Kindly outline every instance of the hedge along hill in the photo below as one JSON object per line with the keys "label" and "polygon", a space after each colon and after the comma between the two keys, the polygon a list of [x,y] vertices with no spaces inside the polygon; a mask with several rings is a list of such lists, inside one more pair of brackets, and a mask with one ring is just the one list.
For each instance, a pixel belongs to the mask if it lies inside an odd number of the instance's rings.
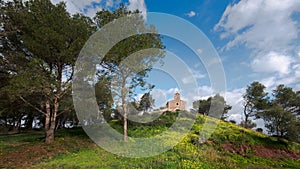
{"label": "hedge along hill", "polygon": [[[189,134],[177,145],[172,149],[164,153],[157,156],[146,158],[127,158],[118,156],[105,151],[93,143],[84,133],[81,129],[66,129],[58,131],[58,136],[54,143],[48,144],[43,143],[43,136],[39,134],[32,135],[32,133],[15,136],[1,136],[0,141],[1,148],[0,161],[0,167],[9,168],[7,167],[18,168],[22,167],[43,168],[300,168],[300,156],[299,158],[300,145],[283,139],[269,137],[260,133],[240,127],[228,122],[219,121],[208,117],[199,116]],[[167,130],[167,125],[174,120],[175,113],[163,114],[155,123],[143,125],[130,124],[128,134],[133,137],[147,137],[158,134],[163,131]],[[212,135],[210,139],[204,142],[199,138],[206,117],[210,123],[218,123],[218,126]],[[118,130],[122,131],[122,126],[116,120],[109,123]],[[43,149],[47,149],[52,153],[47,154],[43,153]],[[36,156],[32,154],[41,154]],[[34,153],[30,152],[34,149]]]}

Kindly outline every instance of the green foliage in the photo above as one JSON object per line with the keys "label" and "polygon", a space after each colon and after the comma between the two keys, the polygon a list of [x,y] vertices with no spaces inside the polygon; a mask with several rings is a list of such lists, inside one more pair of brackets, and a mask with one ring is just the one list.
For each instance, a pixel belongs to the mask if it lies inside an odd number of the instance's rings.
{"label": "green foliage", "polygon": [[[162,132],[163,131],[172,125],[175,121],[179,113],[180,112],[165,112],[161,114],[154,114],[156,113],[150,114],[145,114],[141,117],[139,117],[144,119],[144,121],[151,121],[147,123],[141,123],[128,120],[128,127],[129,133],[136,130],[140,131],[140,129],[151,130],[152,132],[152,129],[156,131],[157,131],[156,127],[160,128],[159,129],[158,131]],[[122,123],[122,120],[112,120],[110,123],[111,126],[121,132],[122,132],[119,127]],[[147,135],[150,136],[152,136],[151,132],[148,132]],[[141,134],[145,134],[147,133],[139,133]],[[154,119],[152,122],[151,119]]]}
{"label": "green foliage", "polygon": [[[153,85],[147,83],[145,78],[155,62],[159,61],[164,56],[164,52],[157,49],[164,49],[161,39],[162,38],[156,31],[153,25],[147,26],[139,12],[140,11],[129,11],[122,3],[119,8],[114,11],[104,10],[97,12],[94,19],[98,27],[105,30],[105,25],[109,23],[113,25],[115,24],[114,20],[126,17],[126,24],[120,30],[118,25],[117,31],[112,28],[108,31],[113,36],[118,36],[121,32],[119,31],[125,32],[129,35],[132,35],[120,41],[111,48],[109,50],[98,64],[102,67],[103,70],[98,72],[98,76],[100,77],[104,76],[105,78],[109,79],[112,98],[120,101],[114,104],[117,108],[119,113],[123,115],[124,135],[124,140],[127,140],[127,118],[129,114],[128,108],[129,100],[136,96],[135,89],[139,87],[144,90],[152,89]],[[138,53],[140,51],[147,49],[152,49],[154,48],[157,50],[150,50]],[[147,33],[152,32],[154,33]]]}
{"label": "green foliage", "polygon": [[145,112],[148,112],[150,108],[152,108],[154,105],[155,100],[153,99],[150,93],[150,92],[146,93],[141,97],[141,99],[139,105],[139,109]]}
{"label": "green foliage", "polygon": [[247,120],[249,121],[243,121],[245,120],[241,121],[241,123],[239,125],[245,128],[247,128],[251,129],[255,127],[256,127],[256,123],[255,123],[252,121]]}
{"label": "green foliage", "polygon": [[272,101],[274,102],[281,106],[282,106],[283,109],[292,111],[297,110],[297,105],[295,103],[297,102],[294,100],[298,99],[296,97],[296,92],[294,92],[292,88],[288,87],[285,87],[282,83],[280,86],[279,84],[275,90],[273,90],[273,96],[276,98]]}
{"label": "green foliage", "polygon": [[[8,93],[11,97],[12,103],[22,101],[33,110],[45,116],[45,128],[47,139],[45,140],[51,142],[54,137],[54,131],[57,116],[66,112],[70,112],[72,108],[72,103],[68,100],[71,93],[71,86],[70,81],[72,80],[73,68],[78,55],[85,42],[95,30],[91,19],[79,14],[72,16],[67,12],[65,3],[62,2],[55,5],[49,0],[31,0],[24,2],[20,0],[5,3],[2,9],[4,12],[1,18],[5,20],[4,25],[4,31],[13,31],[0,40],[4,41],[4,51],[3,56],[6,61],[7,72],[10,72],[9,83],[0,90]],[[29,113],[24,113],[21,111],[21,117],[28,115],[33,116]]]}
{"label": "green foliage", "polygon": [[273,92],[273,99],[268,101],[268,106],[263,109],[263,111],[257,114],[257,117],[264,119],[265,123],[265,126],[268,130],[269,134],[273,134],[279,137],[284,138],[295,141],[300,141],[300,124],[299,120],[296,115],[298,114],[299,108],[297,102],[297,92],[295,92],[290,88],[283,85],[278,85],[276,89]]}
{"label": "green foliage", "polygon": [[228,112],[232,107],[229,105],[227,105],[225,100],[224,97],[218,94],[216,94],[216,95],[205,100],[198,100],[193,102],[193,109],[197,111],[201,114],[204,115],[206,115],[217,118],[222,118],[220,119],[225,120]]}
{"label": "green foliage", "polygon": [[251,120],[248,118],[256,116],[258,112],[259,112],[267,106],[268,99],[267,94],[268,93],[264,92],[265,86],[262,84],[258,82],[254,82],[247,86],[246,92],[243,96],[244,100],[244,108],[245,124],[250,123],[247,121]]}
{"label": "green foliage", "polygon": [[[126,158],[109,153],[92,143],[85,134],[83,130],[79,128],[73,129],[65,129],[57,131],[57,137],[55,142],[48,146],[48,150],[53,152],[56,149],[67,148],[64,152],[58,153],[52,157],[45,158],[41,161],[37,161],[29,168],[201,168],[208,169],[213,168],[217,169],[222,168],[270,168],[300,168],[299,161],[284,158],[280,159],[264,158],[256,156],[254,151],[249,149],[242,155],[226,151],[221,146],[230,142],[236,148],[242,146],[262,146],[267,147],[271,145],[273,148],[277,148],[299,152],[300,148],[299,144],[286,141],[264,135],[260,133],[237,126],[231,123],[199,115],[190,133],[178,144],[172,149],[164,153],[157,156],[146,158]],[[5,152],[14,151],[22,147],[8,148],[9,144],[12,142],[23,145],[26,142],[30,142],[31,145],[37,144],[41,144],[42,134],[26,134],[14,136],[0,136],[0,144],[7,147],[1,149]],[[148,137],[159,133],[168,128],[161,125],[155,126],[137,126],[129,128],[129,134],[133,137]],[[207,142],[199,143],[199,135],[202,131],[203,126],[205,122],[214,123],[218,123],[218,126],[213,134]],[[112,121],[111,124],[122,131],[122,125]]]}

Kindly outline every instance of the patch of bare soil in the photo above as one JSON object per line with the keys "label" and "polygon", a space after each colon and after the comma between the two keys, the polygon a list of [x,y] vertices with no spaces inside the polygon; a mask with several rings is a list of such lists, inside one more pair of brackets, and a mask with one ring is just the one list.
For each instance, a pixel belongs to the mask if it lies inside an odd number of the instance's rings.
{"label": "patch of bare soil", "polygon": [[18,145],[18,148],[3,152],[0,153],[0,166],[6,168],[28,168],[32,165],[37,163],[44,159],[47,159],[51,158],[57,154],[62,152],[66,153],[73,149],[80,147],[84,144],[87,145],[81,141],[71,140],[71,138],[59,138],[61,139],[57,140],[50,144],[47,144],[43,142],[29,143],[25,143],[21,145]]}
{"label": "patch of bare soil", "polygon": [[288,150],[275,148],[271,147],[267,147],[260,145],[256,145],[252,146],[244,144],[238,145],[235,144],[231,142],[227,142],[227,143],[222,144],[222,148],[228,152],[235,154],[238,154],[244,156],[248,153],[252,153],[257,156],[264,158],[279,159],[284,159],[282,158],[300,161],[300,155],[299,153]]}

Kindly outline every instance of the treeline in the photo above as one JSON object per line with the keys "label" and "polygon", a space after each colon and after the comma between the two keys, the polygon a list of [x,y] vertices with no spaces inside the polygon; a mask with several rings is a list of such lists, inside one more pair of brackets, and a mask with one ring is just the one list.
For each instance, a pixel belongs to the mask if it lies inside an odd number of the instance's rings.
{"label": "treeline", "polygon": [[[300,141],[300,91],[293,91],[293,89],[282,84],[277,86],[278,87],[271,92],[273,93],[268,93],[265,91],[266,87],[262,84],[258,82],[254,82],[247,86],[246,90],[243,96],[244,101],[243,102],[243,119],[239,125],[240,125],[246,128],[252,128],[256,127],[255,120],[262,119],[264,120],[265,126],[269,134],[275,136],[288,139],[294,141]],[[220,118],[224,120],[228,117],[227,113],[231,108],[231,106],[226,104],[226,102],[224,98],[218,94],[214,96],[207,99],[203,99],[199,100],[193,102],[193,110],[201,114],[210,116]],[[261,127],[257,131],[262,131]],[[231,122],[236,123],[235,120]]]}
{"label": "treeline", "polygon": [[244,99],[244,112],[245,120],[243,123],[247,128],[253,121],[249,118],[259,119],[263,119],[269,134],[284,138],[295,141],[300,141],[300,123],[299,119],[300,111],[300,91],[294,91],[293,89],[282,84],[277,86],[271,93],[267,93],[265,90],[266,87],[262,84],[258,82],[254,82],[248,85],[245,93],[243,97]]}
{"label": "treeline", "polygon": [[[144,70],[140,68],[150,68],[137,73],[121,64],[132,53],[145,49],[154,48],[164,49],[160,34],[143,34],[143,32],[155,31],[155,27],[145,25],[142,16],[135,17],[133,23],[140,26],[134,30],[137,34],[121,41],[115,45],[97,65],[102,68],[97,71],[95,85],[86,86],[95,89],[96,100],[99,107],[99,114],[87,114],[79,120],[74,110],[71,87],[73,79],[75,62],[82,48],[90,36],[108,23],[123,16],[133,16],[140,11],[129,11],[122,3],[119,8],[113,11],[103,10],[97,12],[93,19],[80,14],[70,15],[66,10],[66,4],[62,2],[55,5],[49,0],[31,0],[24,2],[17,0],[10,2],[0,1],[0,106],[0,129],[11,130],[31,129],[34,125],[45,129],[45,142],[53,142],[55,129],[66,126],[89,125],[101,122],[103,118],[110,119],[115,115],[119,114],[116,118],[122,122],[124,129],[124,139],[127,140],[127,115],[136,113],[149,111],[154,101],[147,91],[139,103],[135,102],[129,103],[126,98],[134,98],[134,92],[137,87],[150,91],[154,86],[146,82],[144,78],[151,69],[151,64],[157,61],[164,56],[162,52],[149,54],[142,57],[129,60],[130,65],[136,65],[136,70]],[[299,140],[300,91],[296,92],[291,88],[280,85],[271,93],[266,93],[263,85],[257,81],[248,86],[244,95],[244,114],[245,120],[241,123],[245,127],[252,128],[254,119],[260,118],[264,120],[269,133],[292,140]],[[204,115],[225,119],[231,106],[227,104],[223,97],[218,94],[205,100],[198,100],[193,103],[194,110]],[[114,99],[122,100],[118,106],[114,105]],[[130,80],[130,87],[126,84]]]}
{"label": "treeline", "polygon": [[[45,142],[52,142],[54,139],[54,133],[55,129],[66,126],[66,122],[70,125],[86,125],[95,123],[103,120],[103,114],[109,116],[114,113],[113,104],[113,97],[119,97],[122,101],[122,108],[126,107],[125,97],[133,97],[133,91],[136,87],[141,86],[146,90],[152,87],[145,82],[144,78],[151,69],[151,64],[163,56],[162,53],[150,53],[135,60],[131,60],[131,64],[148,68],[147,70],[137,69],[141,71],[137,74],[119,63],[133,53],[145,49],[151,48],[164,49],[159,34],[147,34],[142,32],[155,32],[155,27],[146,25],[139,11],[128,11],[125,5],[120,4],[119,8],[113,11],[104,9],[97,12],[94,18],[90,18],[81,14],[70,15],[66,9],[66,5],[63,1],[55,5],[49,0],[31,0],[24,2],[21,0],[15,0],[12,2],[5,2],[1,0],[0,5],[0,86],[0,122],[1,128],[12,130],[19,130],[22,128],[30,129],[35,125],[45,129]],[[72,96],[72,84],[75,66],[76,61],[81,50],[90,36],[107,24],[123,16],[128,16],[132,21],[130,24],[137,26],[130,32],[137,34],[119,42],[112,48],[109,51],[103,59],[96,63],[101,69],[97,70],[95,85],[90,85],[87,80],[87,88],[96,88],[95,93],[100,114],[85,114],[84,118],[78,119],[75,114]],[[128,82],[128,79],[132,80],[129,87],[121,82]],[[127,120],[125,117],[124,122],[124,131],[126,131]],[[122,29],[126,29],[126,25],[123,25]],[[145,110],[150,106],[145,105]],[[122,114],[126,117],[126,111]]]}

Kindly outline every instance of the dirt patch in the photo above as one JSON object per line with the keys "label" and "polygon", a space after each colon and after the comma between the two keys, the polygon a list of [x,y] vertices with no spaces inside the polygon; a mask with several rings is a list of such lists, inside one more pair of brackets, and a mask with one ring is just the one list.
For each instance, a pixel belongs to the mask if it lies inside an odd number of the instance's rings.
{"label": "dirt patch", "polygon": [[281,149],[277,149],[269,147],[264,147],[260,145],[256,145],[258,146],[253,146],[254,152],[255,150],[255,155],[260,156],[258,157],[269,158],[286,158],[294,160],[300,161],[300,155],[299,153],[288,150]]}
{"label": "dirt patch", "polygon": [[263,145],[256,145],[252,146],[245,144],[237,145],[231,142],[229,142],[221,145],[223,149],[230,153],[237,154],[244,156],[250,153],[257,156],[264,158],[279,159],[284,159],[282,158],[289,159],[300,161],[300,155],[299,153],[288,150],[275,148],[262,146]]}
{"label": "dirt patch", "polygon": [[31,164],[33,164],[45,158],[53,155],[59,152],[60,151],[48,151],[49,149],[44,145],[40,143],[38,143],[34,145],[30,144],[21,145],[18,149],[7,152],[5,156],[0,160],[0,166],[7,167],[19,168],[23,167],[22,168]]}
{"label": "dirt patch", "polygon": [[28,168],[32,165],[37,163],[44,159],[47,159],[51,158],[57,154],[62,152],[66,153],[72,151],[72,149],[76,149],[77,148],[82,147],[83,144],[88,145],[92,145],[88,142],[82,143],[82,140],[76,140],[74,137],[73,139],[69,138],[60,138],[50,144],[47,144],[43,142],[27,143],[21,144],[23,145],[18,145],[18,147],[14,149],[0,153],[0,167],[7,168]]}

